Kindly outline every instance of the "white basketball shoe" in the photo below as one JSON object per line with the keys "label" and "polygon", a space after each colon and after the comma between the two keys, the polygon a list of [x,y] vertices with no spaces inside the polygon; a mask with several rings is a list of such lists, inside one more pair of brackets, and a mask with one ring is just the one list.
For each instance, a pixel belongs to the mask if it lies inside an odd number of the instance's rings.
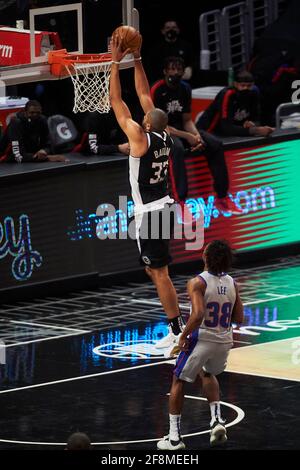
{"label": "white basketball shoe", "polygon": [[158,349],[162,349],[170,347],[174,342],[174,340],[176,337],[172,331],[171,327],[169,325],[168,327],[169,333],[161,339],[156,342],[155,347]]}
{"label": "white basketball shoe", "polygon": [[217,420],[216,419],[212,425],[211,424],[210,439],[210,444],[211,446],[215,446],[223,444],[227,441],[227,437],[226,430],[225,426],[222,424]]}
{"label": "white basketball shoe", "polygon": [[169,435],[167,435],[157,443],[157,448],[160,450],[165,450],[174,451],[182,449],[185,449],[186,446],[185,445],[181,438],[177,441],[174,441],[170,440]]}

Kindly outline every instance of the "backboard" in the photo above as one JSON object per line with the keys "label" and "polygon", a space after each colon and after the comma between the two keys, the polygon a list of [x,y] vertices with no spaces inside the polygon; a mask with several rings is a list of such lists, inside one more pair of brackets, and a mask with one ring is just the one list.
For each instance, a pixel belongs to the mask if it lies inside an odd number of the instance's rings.
{"label": "backboard", "polygon": [[[134,6],[134,0],[103,0],[99,1],[91,0],[81,3],[64,4],[65,0],[61,0],[61,4],[49,7],[30,9],[29,14],[28,29],[23,29],[0,26],[0,97],[6,95],[6,86],[46,80],[58,80],[50,72],[50,67],[47,61],[47,54],[49,50],[65,48],[70,52],[81,53],[92,53],[107,52],[109,37],[114,29],[122,24],[129,25],[139,28],[139,20],[138,13]],[[133,67],[133,61],[129,56],[122,64],[122,68]],[[95,50],[88,50],[92,43]]]}

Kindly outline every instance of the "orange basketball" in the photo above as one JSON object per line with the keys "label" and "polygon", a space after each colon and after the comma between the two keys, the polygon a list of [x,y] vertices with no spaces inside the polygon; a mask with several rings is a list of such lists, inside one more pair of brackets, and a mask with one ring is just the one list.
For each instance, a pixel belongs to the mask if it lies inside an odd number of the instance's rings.
{"label": "orange basketball", "polygon": [[119,26],[113,33],[113,38],[116,34],[120,37],[121,41],[121,47],[124,52],[126,49],[130,49],[130,53],[140,48],[142,38],[139,32],[134,28],[130,26]]}

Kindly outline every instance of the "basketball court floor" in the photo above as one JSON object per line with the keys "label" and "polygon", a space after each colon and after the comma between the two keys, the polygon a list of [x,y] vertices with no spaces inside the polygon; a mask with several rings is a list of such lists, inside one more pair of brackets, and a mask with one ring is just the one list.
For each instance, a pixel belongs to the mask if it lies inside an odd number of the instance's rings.
{"label": "basketball court floor", "polygon": [[[97,450],[156,450],[156,441],[168,432],[168,395],[174,361],[165,359],[155,347],[155,341],[166,333],[166,322],[154,288],[150,283],[129,283],[88,291],[75,292],[61,297],[50,297],[1,306],[1,339],[5,347],[6,357],[2,354],[0,397],[1,418],[0,449],[55,449],[63,449],[68,436],[75,431],[87,432]],[[279,259],[260,267],[234,271],[245,307],[245,325],[234,332],[234,348],[231,352],[227,371],[220,376],[221,395],[223,414],[227,421],[228,439],[225,449],[299,449],[300,421],[300,256]],[[187,386],[182,428],[187,450],[209,450],[209,407],[202,397],[199,384]],[[182,311],[188,313],[189,308],[185,287],[187,279],[195,273],[174,276]]]}

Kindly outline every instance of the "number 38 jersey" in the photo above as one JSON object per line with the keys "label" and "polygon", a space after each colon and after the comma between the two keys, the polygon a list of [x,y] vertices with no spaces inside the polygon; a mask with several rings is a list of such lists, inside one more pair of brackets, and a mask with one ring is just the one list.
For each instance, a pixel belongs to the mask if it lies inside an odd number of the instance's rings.
{"label": "number 38 jersey", "polygon": [[226,343],[232,343],[232,335],[231,318],[232,312],[236,299],[236,291],[234,281],[232,277],[226,274],[218,276],[212,274],[207,271],[203,271],[199,276],[204,282],[206,286],[204,297],[205,316],[199,330],[199,337],[201,340]]}
{"label": "number 38 jersey", "polygon": [[135,205],[135,213],[140,213],[163,208],[165,204],[175,202],[169,197],[168,182],[168,171],[169,157],[173,144],[171,137],[164,131],[163,133],[153,132],[146,133],[148,141],[148,150],[141,158],[129,157],[129,177],[132,193],[133,200]]}

